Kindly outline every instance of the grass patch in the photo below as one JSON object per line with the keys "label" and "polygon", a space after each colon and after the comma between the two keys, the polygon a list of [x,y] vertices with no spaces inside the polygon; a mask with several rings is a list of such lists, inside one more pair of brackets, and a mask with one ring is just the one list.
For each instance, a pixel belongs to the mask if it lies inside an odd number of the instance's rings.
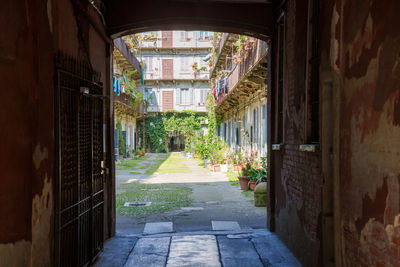
{"label": "grass patch", "polygon": [[124,160],[117,164],[116,166],[117,166],[119,170],[127,170],[132,169],[138,166],[138,163],[143,161],[150,157],[148,156],[150,155],[145,155],[145,156],[137,158],[133,158],[128,160]]}
{"label": "grass patch", "polygon": [[248,190],[243,190],[241,191],[244,196],[247,197],[253,197],[254,193],[254,191]]}
{"label": "grass patch", "polygon": [[[190,173],[191,169],[184,163],[185,159],[180,154],[176,153],[172,154],[167,154],[167,156],[165,156],[165,154],[158,155],[157,159],[146,171],[146,175],[150,175],[154,173],[162,174],[183,173]],[[163,156],[160,161],[159,158],[160,156]]]}
{"label": "grass patch", "polygon": [[141,172],[131,171],[130,174],[138,175],[143,174]]}
{"label": "grass patch", "polygon": [[171,154],[169,153],[165,153],[163,154],[159,154],[157,155],[157,159],[162,159],[163,160],[168,158]]}
{"label": "grass patch", "polygon": [[117,165],[118,169],[123,170],[128,170],[134,168],[138,166],[138,164],[134,159],[130,159],[130,160],[123,161],[118,164]]}
{"label": "grass patch", "polygon": [[[142,218],[153,214],[162,213],[167,211],[185,206],[190,206],[191,202],[189,196],[192,192],[191,188],[185,185],[167,184],[160,185],[154,184],[145,184],[138,181],[135,181],[131,183],[121,185],[121,188],[126,189],[126,191],[116,195],[116,211],[119,216],[127,216],[135,218]],[[125,202],[153,202],[149,207],[125,207],[123,206]]]}
{"label": "grass patch", "polygon": [[240,181],[238,179],[238,174],[239,176],[238,172],[232,171],[228,171],[226,175],[228,176],[230,182],[236,182]]}

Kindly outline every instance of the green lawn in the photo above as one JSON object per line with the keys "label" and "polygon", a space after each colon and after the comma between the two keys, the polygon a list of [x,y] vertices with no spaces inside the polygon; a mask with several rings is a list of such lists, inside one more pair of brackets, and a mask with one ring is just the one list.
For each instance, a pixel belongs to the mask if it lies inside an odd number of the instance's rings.
{"label": "green lawn", "polygon": [[184,163],[185,159],[184,157],[177,153],[173,153],[175,154],[166,154],[169,156],[165,157],[165,154],[160,154],[157,159],[161,159],[161,160],[156,161],[146,170],[146,174],[150,175],[154,173],[161,174],[185,173],[190,173],[191,169]]}
{"label": "green lawn", "polygon": [[[157,184],[146,184],[136,181],[131,183],[122,185],[121,188],[128,190],[116,195],[116,210],[118,215],[123,216],[129,216],[135,218],[142,218],[153,214],[162,213],[167,211],[185,206],[190,206],[191,202],[189,196],[192,192],[191,188],[184,185],[168,184],[159,185]],[[124,202],[152,202],[151,206],[143,207],[124,207]]]}
{"label": "green lawn", "polygon": [[124,160],[117,164],[118,169],[123,170],[128,170],[133,169],[139,165],[137,164],[149,158],[149,155],[145,155],[145,156],[137,158],[133,158],[128,160]]}

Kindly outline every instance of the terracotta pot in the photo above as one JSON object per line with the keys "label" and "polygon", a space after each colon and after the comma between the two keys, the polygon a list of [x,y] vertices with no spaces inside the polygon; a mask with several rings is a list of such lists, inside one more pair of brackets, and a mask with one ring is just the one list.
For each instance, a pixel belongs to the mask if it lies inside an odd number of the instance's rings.
{"label": "terracotta pot", "polygon": [[143,157],[145,154],[145,152],[142,152],[138,155],[141,157]]}
{"label": "terracotta pot", "polygon": [[249,188],[248,187],[249,179],[247,177],[243,176],[238,176],[240,186],[241,190],[245,190]]}
{"label": "terracotta pot", "polygon": [[215,164],[217,165],[213,165],[214,172],[220,172],[221,168],[219,164]]}
{"label": "terracotta pot", "polygon": [[249,185],[250,190],[254,191],[255,188],[258,183],[259,182],[250,182]]}
{"label": "terracotta pot", "polygon": [[234,164],[234,171],[241,171],[242,169],[243,167],[244,169],[244,164]]}
{"label": "terracotta pot", "polygon": [[207,166],[209,169],[210,170],[214,169],[212,167],[213,165],[209,162],[208,161]]}

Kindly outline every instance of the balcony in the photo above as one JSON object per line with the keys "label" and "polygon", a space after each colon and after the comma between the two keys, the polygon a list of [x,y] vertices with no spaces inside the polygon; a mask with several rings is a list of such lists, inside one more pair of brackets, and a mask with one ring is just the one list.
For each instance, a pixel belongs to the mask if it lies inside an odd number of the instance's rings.
{"label": "balcony", "polygon": [[216,108],[216,112],[221,114],[232,107],[238,105],[240,96],[249,96],[253,94],[258,90],[266,86],[267,74],[267,44],[265,41],[257,40],[253,47],[248,50],[242,61],[238,63],[228,76],[227,81],[228,93],[219,102]]}
{"label": "balcony", "polygon": [[211,69],[210,70],[210,78],[214,78],[218,71],[221,70],[222,66],[223,66],[227,56],[230,55],[231,49],[232,51],[231,46],[234,42],[238,40],[239,36],[238,34],[224,33],[222,33],[220,41],[218,45],[218,47],[214,63]]}
{"label": "balcony", "polygon": [[209,71],[205,71],[191,72],[193,71],[186,73],[174,73],[174,75],[169,77],[163,77],[163,75],[159,72],[145,73],[144,76],[144,80],[151,80],[149,81],[156,80],[161,80],[159,81],[166,80],[207,80],[208,82],[209,76]]}
{"label": "balcony", "polygon": [[124,114],[128,114],[133,116],[136,117],[141,117],[144,113],[144,107],[142,104],[138,105],[134,108],[132,106],[131,102],[133,98],[131,95],[128,95],[124,93],[120,93],[119,97],[115,91],[113,95],[114,99],[114,104],[115,112],[119,112],[120,111]]}
{"label": "balcony", "polygon": [[114,43],[115,47],[120,51],[115,53],[116,60],[122,64],[128,69],[133,70],[137,70],[136,75],[135,73],[135,78],[140,78],[142,73],[141,66],[139,62],[135,56],[131,53],[125,43],[121,38],[114,39]]}

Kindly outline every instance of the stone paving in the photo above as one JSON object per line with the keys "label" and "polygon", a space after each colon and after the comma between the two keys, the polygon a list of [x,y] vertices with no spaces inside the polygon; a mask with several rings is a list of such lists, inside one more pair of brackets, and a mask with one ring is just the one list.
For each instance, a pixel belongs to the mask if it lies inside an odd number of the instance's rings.
{"label": "stone paving", "polygon": [[[96,267],[110,267],[114,266],[137,267],[149,266],[162,267],[194,266],[203,267],[233,267],[292,266],[301,266],[297,260],[279,239],[276,235],[264,229],[237,229],[234,231],[205,231],[174,233],[165,233],[161,225],[160,233],[156,233],[157,227],[153,229],[156,234],[151,235],[147,234],[122,236],[115,237],[106,242],[103,253],[100,255],[95,264]],[[223,226],[223,221],[219,223]]]}
{"label": "stone paving", "polygon": [[[117,193],[122,192],[118,185],[131,181],[138,180],[148,184],[181,183],[190,186],[193,191],[191,195],[193,201],[190,207],[182,207],[165,213],[152,215],[142,219],[133,219],[122,217],[117,217],[117,235],[106,242],[103,251],[94,263],[96,267],[111,266],[142,267],[146,266],[165,267],[189,266],[210,267],[216,267],[301,266],[284,244],[273,234],[265,229],[266,209],[254,207],[254,203],[242,194],[238,186],[231,186],[226,175],[222,173],[211,173],[198,166],[194,160],[184,160],[185,164],[191,169],[192,173],[181,173],[153,175],[145,175],[143,170],[139,170],[140,174],[131,174],[126,170],[117,170]],[[145,165],[151,164],[157,158],[157,154],[149,154],[147,159],[138,164]]]}

